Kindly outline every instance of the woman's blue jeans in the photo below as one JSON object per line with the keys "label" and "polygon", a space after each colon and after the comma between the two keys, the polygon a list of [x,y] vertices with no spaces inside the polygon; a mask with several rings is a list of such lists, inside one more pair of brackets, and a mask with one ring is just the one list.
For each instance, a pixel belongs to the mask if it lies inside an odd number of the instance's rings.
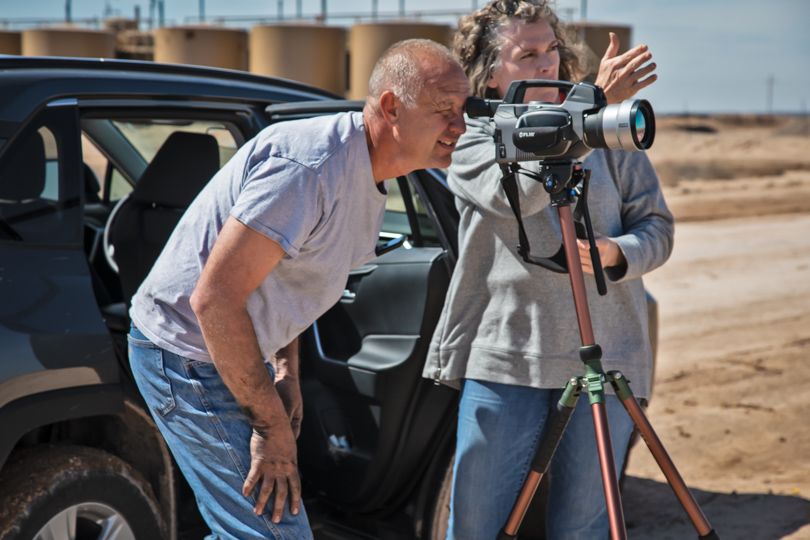
{"label": "woman's blue jeans", "polygon": [[[250,466],[249,444],[252,428],[213,364],[188,359],[166,351],[153,344],[134,326],[128,335],[130,363],[137,385],[174,457],[195,495],[202,515],[212,532],[208,539],[235,539],[312,540],[312,535],[303,504],[297,516],[290,515],[288,500],[281,523],[271,523],[272,503],[261,516],[254,515],[255,498],[242,496],[242,487]],[[275,378],[273,367],[268,364],[268,371]]]}
{"label": "woman's blue jeans", "polygon": [[[448,535],[449,540],[494,539],[505,523],[526,477],[546,424],[562,395],[562,390],[550,390],[469,380],[465,380],[462,389]],[[587,393],[583,392],[552,460],[549,473],[551,481],[546,516],[546,537],[555,540],[605,540],[610,532],[592,414]],[[618,398],[608,394],[606,402],[612,444],[617,471],[621,470],[634,424]]]}

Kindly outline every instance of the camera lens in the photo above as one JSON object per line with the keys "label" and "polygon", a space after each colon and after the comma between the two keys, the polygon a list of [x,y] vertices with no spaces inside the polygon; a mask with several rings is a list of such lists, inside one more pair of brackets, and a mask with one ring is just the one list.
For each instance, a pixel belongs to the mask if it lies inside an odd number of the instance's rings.
{"label": "camera lens", "polygon": [[[649,102],[645,100],[636,100],[631,108],[631,117],[632,135],[635,140],[637,148],[645,150],[651,147],[654,137],[655,126],[654,115],[652,108]],[[636,120],[632,123],[633,118]]]}
{"label": "camera lens", "polygon": [[590,148],[624,149],[630,151],[646,150],[651,147],[655,132],[655,121],[652,107],[647,100],[626,100],[621,103],[606,106],[597,113],[588,115],[584,121],[585,142]]}
{"label": "camera lens", "polygon": [[643,140],[645,132],[646,127],[646,123],[643,115],[637,115],[636,119],[635,128],[635,132],[636,138],[639,143]]}

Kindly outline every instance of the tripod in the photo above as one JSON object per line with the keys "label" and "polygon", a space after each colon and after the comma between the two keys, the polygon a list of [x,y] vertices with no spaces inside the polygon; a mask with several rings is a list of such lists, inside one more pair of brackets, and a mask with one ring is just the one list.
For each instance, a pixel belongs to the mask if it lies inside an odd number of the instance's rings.
{"label": "tripod", "polygon": [[607,294],[587,204],[588,183],[591,174],[577,161],[542,162],[540,175],[528,174],[542,183],[551,200],[551,206],[558,210],[563,242],[559,252],[551,258],[532,257],[520,210],[516,175],[519,169],[518,164],[501,165],[503,173],[502,185],[518,222],[519,234],[518,254],[528,263],[538,265],[555,272],[569,274],[581,339],[580,358],[585,365],[584,375],[572,377],[567,383],[531,464],[531,468],[504,526],[498,534],[497,540],[514,540],[532,499],[549,466],[582,391],[589,393],[612,540],[626,540],[627,536],[618,484],[605,403],[605,383],[610,384],[635,424],[699,535],[699,540],[719,540],[679,473],[634,396],[626,379],[620,371],[604,372],[601,363],[602,351],[595,341],[579,253],[576,242],[575,218],[570,206],[579,200],[578,209],[582,214],[599,295]]}

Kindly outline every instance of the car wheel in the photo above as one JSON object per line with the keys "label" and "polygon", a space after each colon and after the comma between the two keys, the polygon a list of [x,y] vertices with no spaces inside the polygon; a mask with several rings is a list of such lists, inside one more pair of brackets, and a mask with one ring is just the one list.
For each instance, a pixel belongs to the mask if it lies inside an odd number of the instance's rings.
{"label": "car wheel", "polygon": [[[428,531],[427,540],[445,540],[447,535],[453,479],[453,468],[456,454],[452,454],[449,459],[435,491],[436,495],[429,511]],[[548,498],[548,479],[544,477],[532,500],[518,532],[521,539],[530,540],[545,540],[545,509]]]}
{"label": "car wheel", "polygon": [[50,445],[11,457],[0,477],[0,539],[5,540],[48,540],[58,538],[69,538],[73,540],[149,540],[167,537],[164,522],[150,486],[136,470],[122,460],[108,453],[93,448],[59,445]]}
{"label": "car wheel", "polygon": [[454,451],[445,463],[443,474],[439,476],[436,488],[434,489],[435,497],[429,509],[428,516],[428,527],[427,531],[429,534],[425,537],[429,540],[445,540],[447,535],[451,496],[453,481],[453,468],[455,460]]}

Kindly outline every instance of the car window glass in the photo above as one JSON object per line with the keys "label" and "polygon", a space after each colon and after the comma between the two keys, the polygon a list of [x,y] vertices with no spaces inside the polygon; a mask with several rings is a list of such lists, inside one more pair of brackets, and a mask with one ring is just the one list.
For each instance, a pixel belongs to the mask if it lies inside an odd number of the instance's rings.
{"label": "car window glass", "polygon": [[37,131],[43,142],[44,147],[45,167],[45,180],[43,189],[39,196],[43,199],[54,202],[59,201],[59,170],[58,153],[56,140],[51,130],[46,127],[42,127]]}
{"label": "car window glass", "polygon": [[111,171],[110,192],[110,201],[118,201],[132,191],[133,187],[126,179],[117,168],[113,167]]}
{"label": "car window glass", "polygon": [[172,132],[181,131],[210,134],[216,138],[219,147],[220,161],[220,167],[224,165],[233,155],[239,147],[231,131],[222,122],[208,121],[170,120],[125,121],[113,120],[113,125],[119,130],[146,161],[150,162]]}
{"label": "car window glass", "polygon": [[[30,243],[58,243],[76,241],[79,228],[70,226],[78,224],[78,191],[74,185],[77,175],[67,174],[73,168],[67,164],[69,152],[65,148],[67,139],[63,137],[56,120],[60,111],[42,115],[41,122],[35,122],[11,142],[0,160],[0,239]],[[53,118],[53,126],[47,122]]]}
{"label": "car window glass", "polygon": [[420,247],[441,247],[441,244],[423,202],[408,177],[401,177],[397,179],[389,180],[388,185],[389,194],[386,200],[386,209],[380,236],[382,241],[386,241],[404,234],[408,236],[408,243],[405,247],[413,246]]}

